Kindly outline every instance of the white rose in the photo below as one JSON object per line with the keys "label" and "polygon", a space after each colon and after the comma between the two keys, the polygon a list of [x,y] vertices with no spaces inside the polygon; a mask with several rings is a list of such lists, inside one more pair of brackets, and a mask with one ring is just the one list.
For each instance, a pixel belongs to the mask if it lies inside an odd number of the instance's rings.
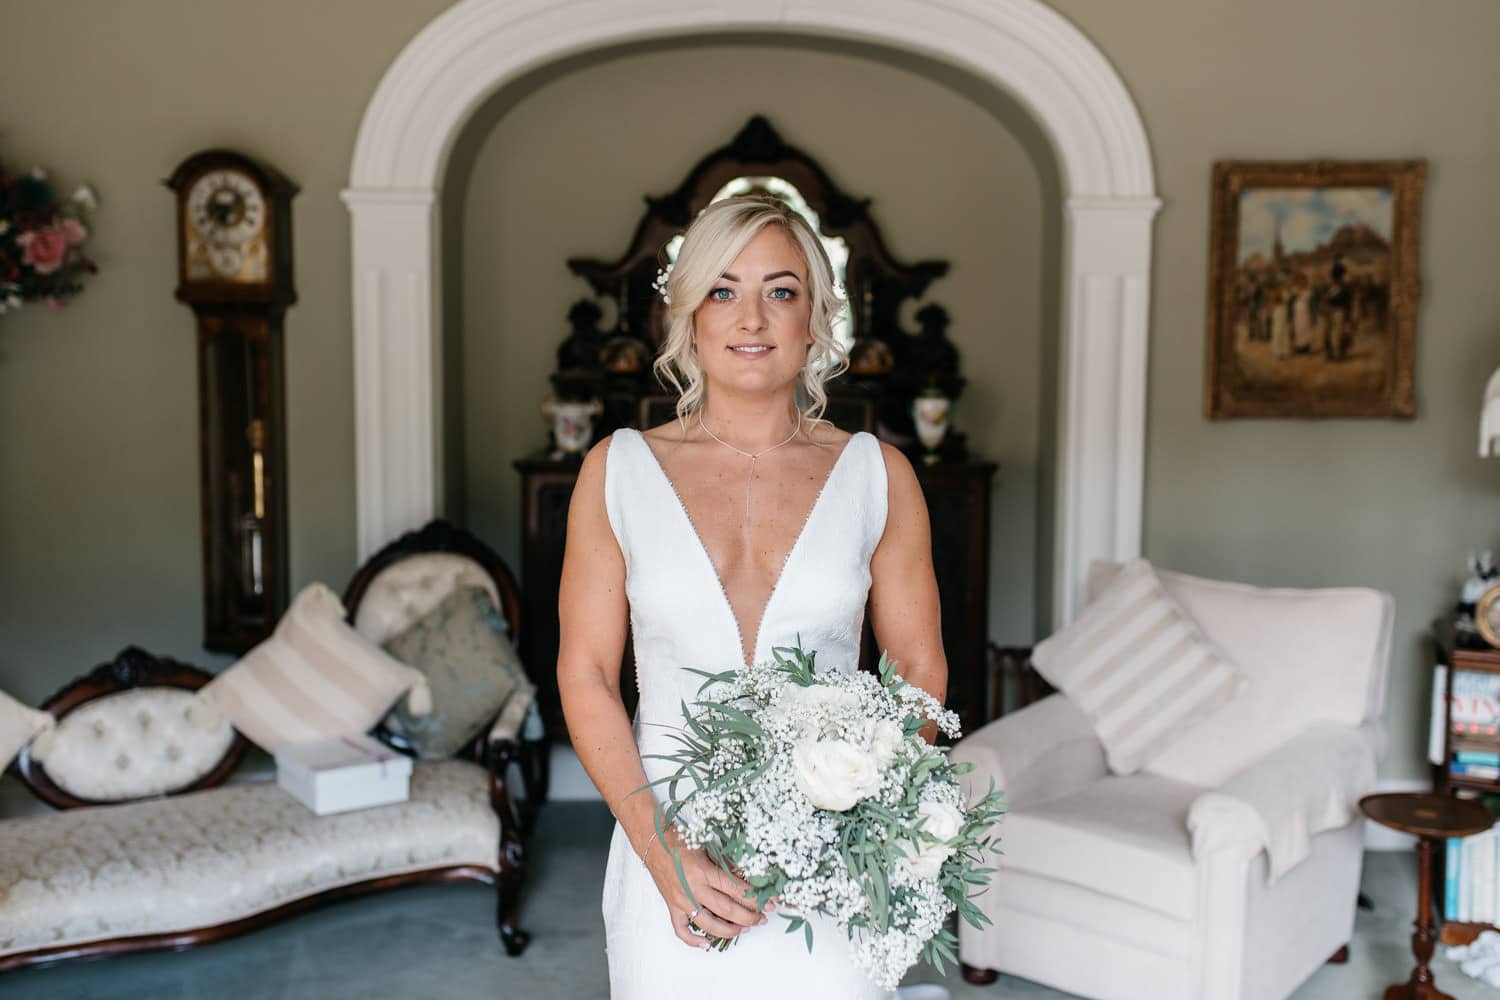
{"label": "white rose", "polygon": [[844,740],[805,740],[793,747],[794,774],[798,787],[815,807],[838,812],[846,811],[862,799],[878,790],[880,783],[880,772],[873,755]]}
{"label": "white rose", "polygon": [[865,724],[865,737],[867,745],[881,767],[888,767],[904,742],[904,736],[901,728],[889,720],[868,720]]}
{"label": "white rose", "polygon": [[953,848],[948,842],[957,837],[963,824],[963,813],[951,805],[935,802],[922,802],[918,808],[918,828],[938,838],[936,843],[924,840],[919,843],[908,840],[901,842],[901,846],[907,857],[901,860],[919,878],[936,878],[940,872],[942,865],[953,852]]}

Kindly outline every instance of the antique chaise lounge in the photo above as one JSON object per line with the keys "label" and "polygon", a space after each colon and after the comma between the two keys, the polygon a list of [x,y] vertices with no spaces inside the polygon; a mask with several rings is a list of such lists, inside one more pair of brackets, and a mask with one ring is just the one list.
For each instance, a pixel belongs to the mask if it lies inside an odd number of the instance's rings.
{"label": "antique chaise lounge", "polygon": [[[464,752],[450,760],[414,762],[409,802],[319,817],[282,791],[259,753],[222,719],[210,729],[188,719],[193,696],[213,675],[133,647],[65,687],[40,707],[58,718],[44,762],[25,749],[15,763],[21,782],[56,811],[0,819],[0,970],[149,949],[181,949],[233,936],[332,900],[400,885],[469,880],[498,885],[498,931],[508,954],[519,955],[529,941],[516,922],[526,834],[546,791],[545,749],[537,737],[530,687],[520,690]],[[514,578],[497,555],[468,533],[438,521],[393,543],[362,566],[345,593],[349,621],[376,643],[429,609],[453,587],[469,584],[488,588],[515,638],[521,604]]]}

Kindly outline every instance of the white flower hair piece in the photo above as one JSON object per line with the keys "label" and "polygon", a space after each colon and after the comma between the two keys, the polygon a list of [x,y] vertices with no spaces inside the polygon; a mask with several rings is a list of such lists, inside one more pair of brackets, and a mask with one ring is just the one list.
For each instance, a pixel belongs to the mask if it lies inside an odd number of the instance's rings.
{"label": "white flower hair piece", "polygon": [[664,269],[659,269],[656,277],[652,283],[653,288],[661,294],[663,301],[667,304],[671,303],[670,296],[667,291],[667,284],[675,262],[669,262]]}

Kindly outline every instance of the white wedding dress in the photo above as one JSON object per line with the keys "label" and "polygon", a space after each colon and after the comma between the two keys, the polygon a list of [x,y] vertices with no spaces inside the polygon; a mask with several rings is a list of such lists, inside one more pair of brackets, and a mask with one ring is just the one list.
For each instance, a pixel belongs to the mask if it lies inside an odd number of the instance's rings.
{"label": "white wedding dress", "polygon": [[[615,431],[606,456],[605,497],[608,517],[624,557],[640,699],[633,731],[642,756],[677,749],[667,734],[682,727],[681,704],[693,700],[702,679],[682,668],[723,670],[740,664],[745,646],[729,598],[673,484],[638,430]],[[815,947],[809,954],[802,933],[785,934],[786,921],[774,913],[766,925],[749,928],[724,953],[691,948],[675,936],[667,908],[651,877],[617,823],[613,834],[602,895],[612,1000],[787,1000],[804,997],[822,1000],[886,998],[853,963],[846,933],[825,917],[813,916]],[[820,669],[856,670],[873,553],[884,531],[887,507],[886,473],[879,441],[862,431],[849,438],[813,504],[770,592],[754,642],[753,663],[769,662],[772,647],[796,643],[816,652]],[[653,780],[673,770],[665,761],[644,759],[645,772]]]}

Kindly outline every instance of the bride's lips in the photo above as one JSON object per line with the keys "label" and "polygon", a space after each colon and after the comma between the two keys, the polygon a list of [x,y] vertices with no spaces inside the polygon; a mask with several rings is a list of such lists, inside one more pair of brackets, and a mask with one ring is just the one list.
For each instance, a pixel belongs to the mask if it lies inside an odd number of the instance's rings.
{"label": "bride's lips", "polygon": [[754,342],[748,342],[741,344],[729,344],[726,349],[737,356],[748,359],[760,359],[768,357],[774,350],[774,345]]}

